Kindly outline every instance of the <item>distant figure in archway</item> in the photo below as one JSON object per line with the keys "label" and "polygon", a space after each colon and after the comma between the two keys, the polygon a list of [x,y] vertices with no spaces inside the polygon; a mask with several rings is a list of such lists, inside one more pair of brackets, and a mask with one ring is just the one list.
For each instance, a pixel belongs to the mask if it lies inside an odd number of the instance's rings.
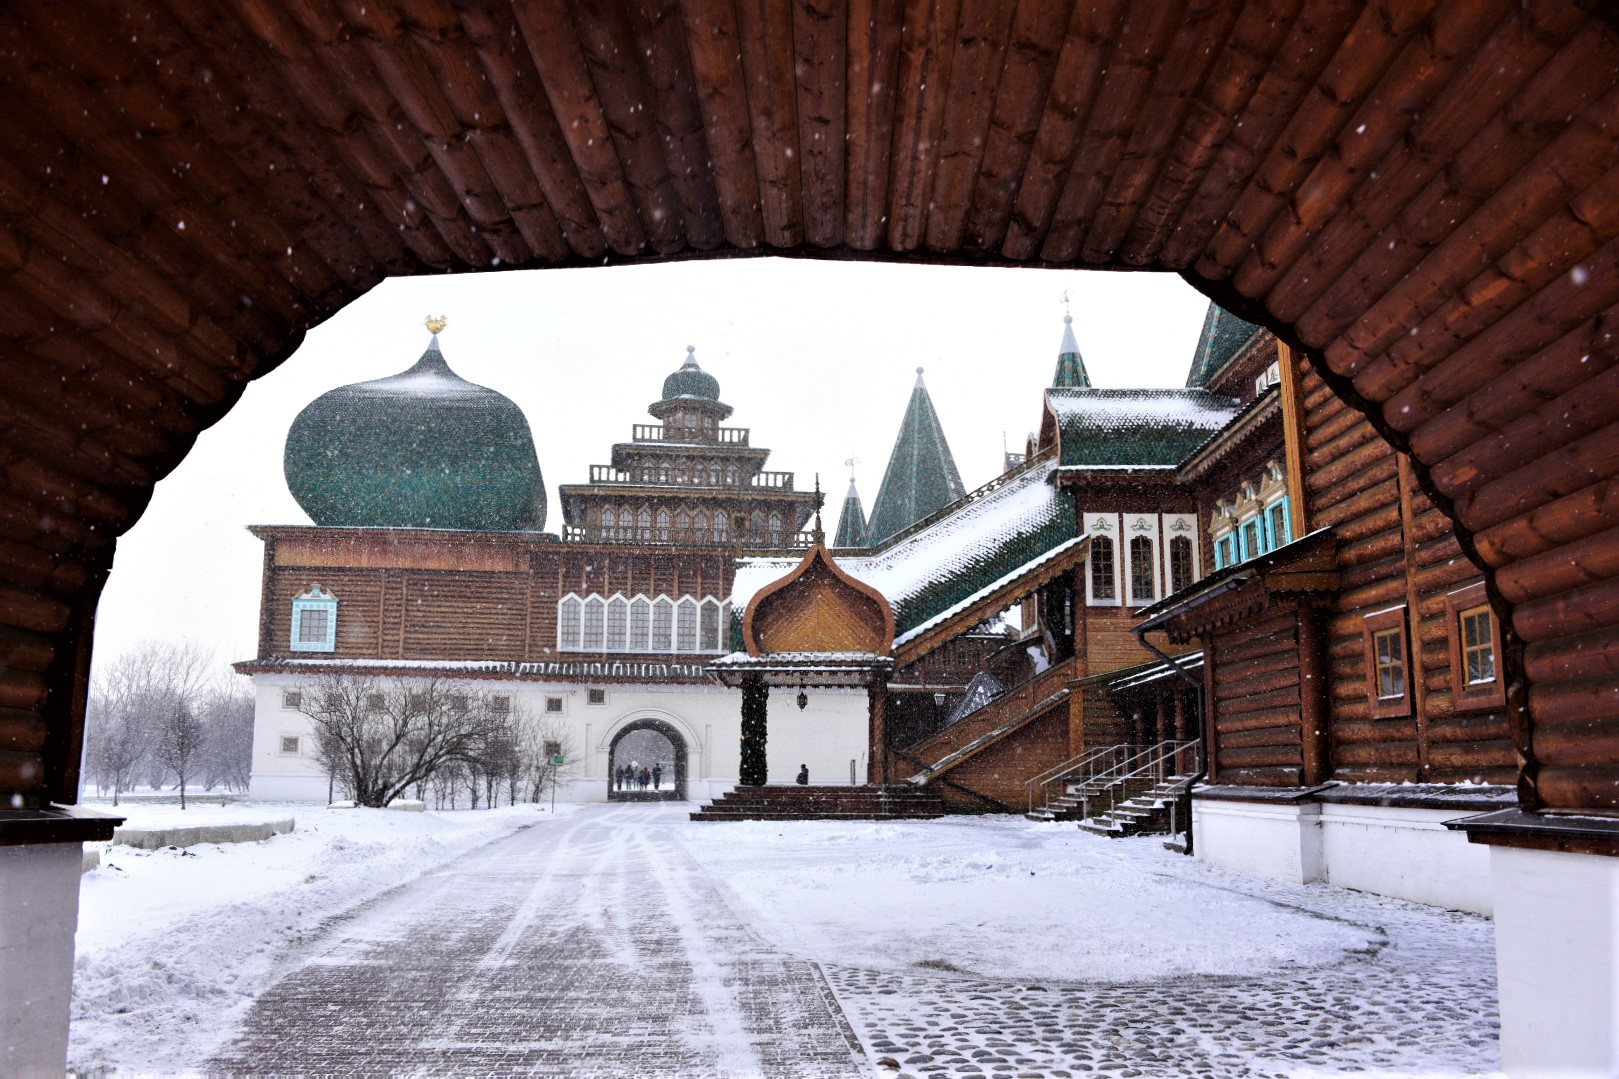
{"label": "distant figure in archway", "polygon": [[648,717],[631,721],[613,736],[609,745],[609,801],[685,800],[687,749],[685,738],[675,726],[661,719]]}

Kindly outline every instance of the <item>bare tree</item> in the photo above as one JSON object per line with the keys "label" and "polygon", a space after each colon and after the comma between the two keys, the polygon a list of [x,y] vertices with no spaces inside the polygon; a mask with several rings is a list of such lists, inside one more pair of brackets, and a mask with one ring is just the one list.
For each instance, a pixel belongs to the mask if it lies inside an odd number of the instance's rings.
{"label": "bare tree", "polygon": [[561,782],[571,777],[578,765],[576,749],[566,725],[552,718],[531,716],[525,712],[519,716],[518,733],[518,775],[512,780],[513,802],[519,782],[528,787],[528,801],[539,802],[555,792]]}
{"label": "bare tree", "polygon": [[176,701],[161,718],[152,745],[152,755],[177,778],[181,809],[185,810],[188,778],[203,747],[205,734],[205,727],[190,704],[184,701]]}
{"label": "bare tree", "polygon": [[99,786],[112,786],[115,802],[146,771],[158,783],[164,779],[164,766],[154,752],[162,729],[180,706],[192,711],[213,672],[212,655],[195,645],[146,640],[120,657],[98,674],[91,691],[87,729],[87,761]]}
{"label": "bare tree", "polygon": [[205,726],[205,742],[200,760],[201,778],[204,788],[210,790],[218,784],[234,790],[246,790],[250,781],[255,707],[253,695],[247,687],[233,681],[209,691],[198,712]]}
{"label": "bare tree", "polygon": [[386,681],[344,670],[325,670],[302,686],[300,711],[311,720],[320,761],[361,806],[384,807],[448,765],[472,762],[486,739],[494,715],[490,699],[452,681],[435,677]]}

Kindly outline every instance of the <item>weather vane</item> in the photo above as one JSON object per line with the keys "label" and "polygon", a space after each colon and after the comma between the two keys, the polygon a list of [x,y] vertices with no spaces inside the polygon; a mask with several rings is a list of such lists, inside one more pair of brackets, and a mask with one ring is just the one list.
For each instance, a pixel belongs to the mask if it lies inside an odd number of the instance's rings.
{"label": "weather vane", "polygon": [[855,481],[854,467],[862,462],[856,457],[847,458],[843,463],[850,468],[851,476],[851,483]]}
{"label": "weather vane", "polygon": [[1071,311],[1069,306],[1070,302],[1068,290],[1066,288],[1062,294],[1061,298],[1065,308],[1065,315],[1070,315]]}
{"label": "weather vane", "polygon": [[424,324],[429,331],[435,336],[442,332],[447,324],[447,317],[443,315],[429,316],[424,319]]}

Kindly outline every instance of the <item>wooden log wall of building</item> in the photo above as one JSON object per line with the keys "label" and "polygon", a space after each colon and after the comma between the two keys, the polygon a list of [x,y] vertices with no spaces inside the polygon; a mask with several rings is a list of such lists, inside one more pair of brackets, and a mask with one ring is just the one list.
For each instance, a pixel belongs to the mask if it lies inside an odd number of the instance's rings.
{"label": "wooden log wall of building", "polygon": [[[735,563],[724,550],[543,543],[518,538],[491,544],[488,537],[405,544],[356,533],[266,529],[272,553],[262,597],[260,658],[290,656],[292,600],[315,584],[338,597],[340,606],[334,658],[527,661],[626,659],[669,660],[669,654],[557,652],[558,600],[567,594],[727,598]],[[508,569],[451,569],[446,566],[503,563]],[[274,538],[292,533],[298,545]],[[291,565],[276,559],[290,553]]]}
{"label": "wooden log wall of building", "polygon": [[[1330,681],[1330,753],[1336,779],[1375,782],[1515,782],[1516,759],[1505,708],[1482,712],[1458,710],[1455,705],[1446,594],[1484,575],[1459,542],[1452,524],[1417,486],[1408,458],[1396,451],[1361,414],[1346,405],[1313,371],[1301,367],[1297,372],[1304,430],[1305,476],[1310,528],[1333,527],[1339,541],[1340,591],[1327,627]],[[1406,610],[1411,689],[1408,715],[1375,717],[1368,680],[1365,616],[1400,607]]]}
{"label": "wooden log wall of building", "polygon": [[1292,602],[1271,607],[1239,630],[1215,631],[1206,644],[1213,757],[1210,767],[1210,782],[1267,786],[1295,786],[1304,781],[1299,610]]}
{"label": "wooden log wall of building", "polygon": [[1333,0],[1218,0],[1214,3],[1039,0],[999,7],[948,2],[748,5],[712,0],[618,6],[171,0],[150,4],[17,0],[0,26],[0,538],[0,789],[30,803],[75,799],[94,609],[119,536],[197,436],[313,327],[389,275],[749,254],[1175,270],[1235,311],[1315,354],[1333,389],[1412,453],[1415,477],[1490,566],[1494,601],[1525,646],[1512,656],[1513,728],[1525,805],[1619,811],[1619,551],[1614,525],[1619,409],[1610,326],[1619,295],[1619,40],[1600,5],[1553,0],[1352,4]]}

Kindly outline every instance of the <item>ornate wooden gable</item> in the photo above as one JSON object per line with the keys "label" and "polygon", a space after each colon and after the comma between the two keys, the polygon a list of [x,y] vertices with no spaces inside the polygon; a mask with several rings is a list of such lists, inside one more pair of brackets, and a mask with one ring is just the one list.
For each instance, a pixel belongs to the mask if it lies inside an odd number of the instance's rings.
{"label": "ornate wooden gable", "polygon": [[749,656],[758,657],[772,653],[835,652],[888,656],[892,652],[895,629],[894,613],[882,593],[844,572],[822,546],[815,546],[792,572],[762,589],[748,606],[743,625],[743,640]]}

